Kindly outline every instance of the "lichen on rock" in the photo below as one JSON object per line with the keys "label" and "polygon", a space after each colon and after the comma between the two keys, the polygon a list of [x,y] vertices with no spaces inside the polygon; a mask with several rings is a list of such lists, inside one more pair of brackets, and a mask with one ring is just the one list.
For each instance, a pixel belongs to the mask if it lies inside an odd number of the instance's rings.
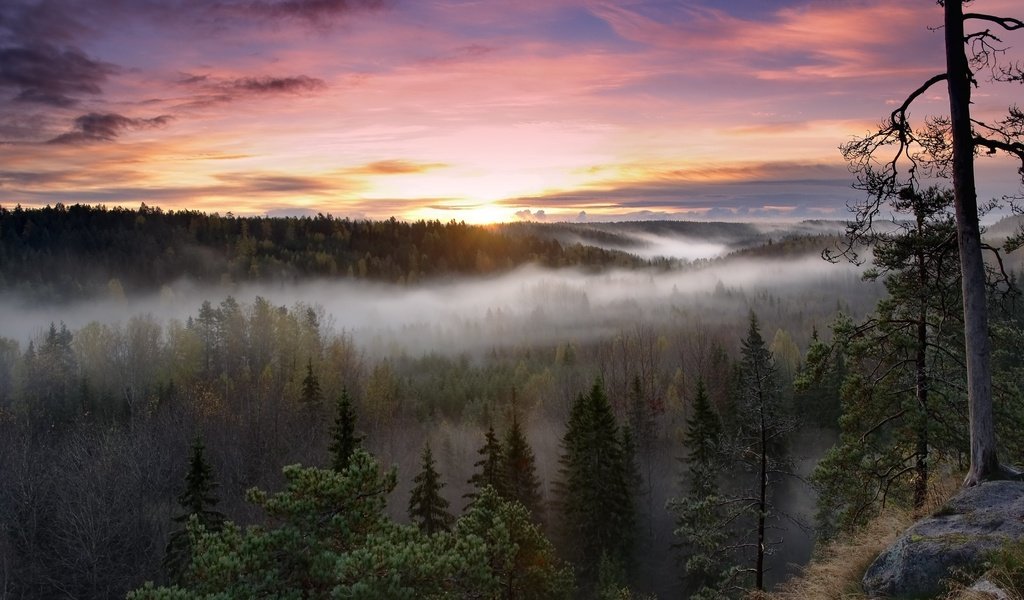
{"label": "lichen on rock", "polygon": [[869,598],[931,598],[943,592],[943,582],[956,571],[969,571],[980,568],[987,555],[1011,541],[1024,539],[1024,481],[992,481],[965,489],[951,499],[933,515],[918,522],[906,531],[872,563],[863,577],[863,587]]}

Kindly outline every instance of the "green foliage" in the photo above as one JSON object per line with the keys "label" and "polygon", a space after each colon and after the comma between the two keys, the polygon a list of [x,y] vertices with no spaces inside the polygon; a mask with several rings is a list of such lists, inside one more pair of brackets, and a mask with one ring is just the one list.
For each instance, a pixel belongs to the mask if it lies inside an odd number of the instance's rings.
{"label": "green foliage", "polygon": [[362,437],[356,433],[356,417],[347,388],[343,388],[337,404],[337,413],[334,424],[331,430],[331,440],[329,448],[331,459],[331,468],[339,473],[348,467],[352,455],[362,442]]}
{"label": "green foliage", "polygon": [[623,440],[604,390],[602,381],[598,378],[589,394],[579,396],[573,406],[562,442],[563,452],[560,462],[562,470],[561,501],[563,538],[569,553],[573,558],[584,589],[595,585],[602,555],[621,566],[631,564],[634,536],[635,509],[631,486],[630,460],[623,448]]}
{"label": "green foliage", "polygon": [[491,597],[506,599],[541,600],[572,597],[573,579],[571,569],[555,555],[554,548],[533,521],[530,512],[519,502],[502,498],[493,487],[485,486],[464,516],[459,519],[454,531],[456,536],[476,536],[483,540],[487,549],[486,561],[501,593]]}
{"label": "green foliage", "polygon": [[571,574],[555,555],[522,506],[501,499],[488,487],[451,533],[426,534],[414,527],[397,525],[385,516],[386,497],[395,486],[395,472],[382,473],[373,457],[357,448],[345,472],[295,466],[284,468],[287,490],[273,495],[252,489],[248,499],[263,508],[276,525],[272,528],[252,527],[244,530],[228,522],[220,532],[209,531],[194,518],[188,527],[196,550],[187,587],[159,588],[149,584],[129,594],[129,600],[218,600],[259,598],[358,599],[446,598],[563,599],[571,596]]}
{"label": "green foliage", "polygon": [[922,506],[927,495],[929,475],[935,464],[953,460],[968,449],[966,395],[960,381],[964,380],[962,309],[955,225],[949,211],[952,201],[951,193],[932,188],[922,193],[904,192],[895,205],[914,219],[893,232],[874,236],[873,267],[864,275],[868,280],[883,279],[888,296],[879,302],[874,313],[860,324],[842,316],[833,325],[832,351],[816,348],[808,356],[808,372],[819,381],[843,369],[842,414],[839,420],[840,440],[820,462],[811,478],[819,493],[819,525],[825,536],[863,524],[886,501]]}
{"label": "green foliage", "polygon": [[186,572],[192,557],[192,541],[185,525],[193,523],[207,531],[219,531],[224,521],[224,515],[213,508],[220,500],[214,495],[217,485],[214,480],[213,470],[204,457],[204,447],[198,436],[192,445],[188,470],[185,481],[185,489],[178,497],[178,501],[183,510],[182,514],[174,518],[175,522],[182,524],[182,528],[171,533],[166,549],[163,565],[172,580],[180,580]]}
{"label": "green foliage", "polygon": [[829,429],[837,429],[842,408],[841,403],[841,388],[846,375],[846,358],[841,346],[827,343],[819,338],[818,331],[814,328],[811,343],[807,350],[804,365],[798,369],[794,382],[795,391],[794,408],[806,423]]}
{"label": "green foliage", "polygon": [[280,525],[274,528],[249,527],[246,531],[229,522],[220,533],[209,532],[196,522],[190,529],[195,547],[188,591],[143,589],[128,596],[137,600],[163,598],[394,598],[441,597],[453,587],[455,580],[480,583],[483,564],[471,558],[471,552],[481,551],[476,539],[460,546],[447,538],[423,536],[414,529],[396,525],[385,517],[386,496],[395,486],[395,472],[381,473],[375,461],[363,451],[355,451],[346,473],[294,466],[283,469],[289,487],[275,496],[253,489],[248,497]]}
{"label": "green foliage", "polygon": [[410,518],[424,533],[431,534],[449,530],[455,518],[448,512],[449,503],[440,493],[445,484],[440,480],[440,476],[435,467],[435,462],[428,442],[424,447],[421,457],[421,471],[414,477],[414,487],[411,493],[408,506],[408,513]]}

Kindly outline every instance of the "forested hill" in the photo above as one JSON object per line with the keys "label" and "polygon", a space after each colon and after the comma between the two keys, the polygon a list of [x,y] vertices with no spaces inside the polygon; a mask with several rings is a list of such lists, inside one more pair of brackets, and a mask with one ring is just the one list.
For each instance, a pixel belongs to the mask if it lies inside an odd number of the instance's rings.
{"label": "forested hill", "polygon": [[32,299],[62,301],[105,293],[113,286],[115,292],[146,292],[184,277],[200,282],[286,281],[307,277],[351,277],[390,282],[409,282],[450,275],[485,274],[507,270],[529,262],[546,266],[633,267],[651,264],[626,252],[578,243],[570,243],[520,230],[437,221],[356,221],[320,215],[313,217],[243,217],[187,211],[165,211],[143,205],[138,209],[59,205],[42,209],[0,208],[0,292],[17,292]]}

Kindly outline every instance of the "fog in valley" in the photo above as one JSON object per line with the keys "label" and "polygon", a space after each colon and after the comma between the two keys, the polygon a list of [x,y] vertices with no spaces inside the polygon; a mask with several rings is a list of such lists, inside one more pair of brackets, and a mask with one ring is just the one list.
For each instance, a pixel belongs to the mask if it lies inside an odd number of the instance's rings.
{"label": "fog in valley", "polygon": [[[117,515],[98,508],[68,510],[100,513],[127,534],[165,539],[189,441],[201,431],[220,483],[221,510],[238,523],[259,522],[261,515],[242,500],[246,488],[280,489],[283,464],[324,464],[333,403],[343,386],[355,394],[365,445],[385,464],[398,466],[399,480],[388,511],[402,521],[423,443],[432,445],[454,514],[460,513],[487,425],[503,433],[514,411],[536,456],[544,503],[554,502],[562,440],[572,402],[601,377],[620,420],[630,422],[631,387],[638,384],[651,425],[638,434],[637,465],[643,482],[638,487],[637,589],[678,597],[682,584],[668,499],[679,495],[685,474],[683,437],[697,377],[704,380],[716,405],[725,410],[731,371],[753,311],[776,357],[782,381],[788,389],[814,332],[828,336],[828,325],[841,312],[862,317],[883,293],[880,285],[862,282],[860,266],[822,261],[817,247],[795,253],[735,251],[752,247],[732,240],[704,240],[640,231],[632,239],[647,249],[637,253],[693,260],[671,268],[617,269],[550,269],[528,265],[494,276],[452,277],[403,286],[341,277],[286,283],[199,285],[184,279],[167,283],[159,293],[125,296],[113,285],[109,297],[54,305],[27,302],[10,294],[0,299],[0,337],[8,339],[0,370],[0,395],[15,388],[29,341],[42,357],[52,327],[67,326],[75,370],[63,392],[73,405],[79,392],[103,411],[143,422],[118,435],[84,426],[74,435],[48,441],[27,431],[9,439],[0,451],[4,476],[55,489],[47,500],[60,515],[68,487],[81,486],[84,472],[112,489],[149,496],[157,510],[129,527]],[[811,555],[814,497],[806,483],[791,478],[774,490],[775,501],[787,516],[775,525],[784,543],[771,558],[770,582],[781,581]],[[789,443],[795,473],[806,477],[835,434],[809,423]],[[307,368],[318,376],[324,404],[312,417],[299,401]],[[56,462],[44,475],[18,445],[32,446]],[[60,459],[61,452],[90,457],[101,451],[117,457],[102,465]],[[160,552],[150,551],[143,574],[152,573]],[[42,500],[8,494],[8,505]],[[208,302],[209,323],[202,320],[203,302]]]}
{"label": "fog in valley", "polygon": [[[159,293],[127,297],[120,295],[59,305],[29,303],[10,295],[0,295],[0,335],[24,342],[43,334],[51,323],[63,323],[73,330],[92,322],[114,325],[139,316],[163,322],[193,318],[204,300],[216,304],[229,296],[246,306],[259,297],[278,307],[306,306],[317,310],[330,330],[348,333],[359,346],[373,355],[438,353],[452,355],[504,347],[595,341],[636,323],[660,324],[681,321],[713,327],[742,321],[750,310],[767,316],[780,311],[764,301],[781,301],[807,317],[800,331],[815,325],[823,329],[838,306],[861,312],[877,298],[878,290],[861,280],[862,268],[848,263],[830,263],[811,253],[796,257],[762,258],[729,257],[698,261],[676,269],[613,270],[605,272],[525,266],[500,275],[399,285],[342,278],[287,283],[204,286],[183,279],[166,285]],[[720,257],[730,249],[724,244],[642,233],[638,239],[650,239],[648,255],[694,260]]]}

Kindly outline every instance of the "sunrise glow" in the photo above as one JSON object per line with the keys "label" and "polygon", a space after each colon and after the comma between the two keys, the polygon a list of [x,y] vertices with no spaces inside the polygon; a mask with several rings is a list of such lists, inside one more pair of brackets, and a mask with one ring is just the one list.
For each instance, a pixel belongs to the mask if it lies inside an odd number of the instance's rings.
{"label": "sunrise glow", "polygon": [[[764,3],[751,1],[654,3],[575,0],[552,2],[239,2],[195,3],[176,11],[155,3],[118,3],[43,26],[33,15],[46,6],[20,1],[0,29],[9,66],[0,71],[0,204],[38,206],[61,202],[136,206],[140,204],[246,214],[331,214],[356,218],[445,218],[477,222],[538,219],[690,218],[844,217],[847,202],[857,197],[836,146],[870,129],[900,96],[941,68],[941,34],[925,26],[942,16],[934,2],[911,7],[878,0]],[[1004,110],[1011,98],[978,98],[978,112]],[[921,99],[921,107],[943,110],[943,97]],[[998,0],[991,10],[1014,6],[1012,0]]]}

